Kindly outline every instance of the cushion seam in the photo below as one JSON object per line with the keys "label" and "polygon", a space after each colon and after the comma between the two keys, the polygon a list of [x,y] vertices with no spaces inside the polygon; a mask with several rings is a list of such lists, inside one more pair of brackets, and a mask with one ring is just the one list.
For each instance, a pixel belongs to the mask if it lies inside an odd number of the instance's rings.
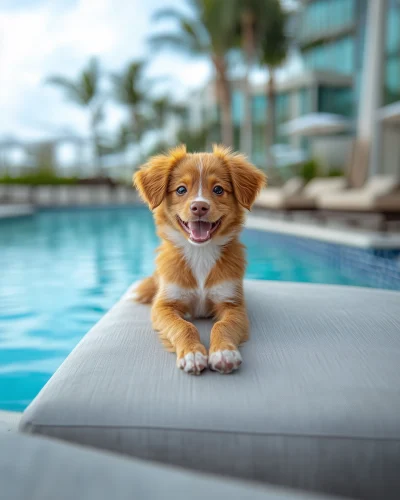
{"label": "cushion seam", "polygon": [[60,425],[27,423],[26,425],[32,430],[45,429],[81,429],[128,430],[159,431],[170,431],[175,432],[198,433],[223,434],[229,434],[249,436],[272,437],[306,438],[321,439],[340,439],[349,440],[372,441],[381,441],[400,442],[400,437],[382,437],[360,436],[343,435],[317,434],[276,433],[236,431],[199,429],[185,429],[162,427],[129,426],[109,425]]}

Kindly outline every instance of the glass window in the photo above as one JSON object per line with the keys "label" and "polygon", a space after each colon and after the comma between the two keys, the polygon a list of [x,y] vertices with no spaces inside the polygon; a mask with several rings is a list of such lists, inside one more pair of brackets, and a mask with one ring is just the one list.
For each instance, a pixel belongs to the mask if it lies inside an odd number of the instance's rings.
{"label": "glass window", "polygon": [[266,129],[265,125],[257,125],[253,127],[253,148],[252,157],[253,161],[257,164],[265,164],[266,146]]}
{"label": "glass window", "polygon": [[343,15],[343,2],[342,0],[338,0],[335,2],[331,2],[330,11],[330,22],[333,28],[339,27],[342,21],[344,22]]}
{"label": "glass window", "polygon": [[354,96],[352,88],[344,87],[337,87],[319,86],[318,93],[318,111],[321,112],[338,114],[346,116],[353,116],[353,102]]}
{"label": "glass window", "polygon": [[400,100],[400,56],[396,56],[388,59],[386,64],[385,79],[384,100],[385,104],[390,104]]}
{"label": "glass window", "polygon": [[280,134],[280,125],[290,119],[290,93],[283,93],[278,95],[277,94],[276,103],[276,122],[275,139],[275,143],[283,143],[288,141],[288,136]]}
{"label": "glass window", "polygon": [[400,1],[396,0],[389,0],[389,6],[387,16],[386,43],[386,49],[387,53],[392,54],[400,51]]}
{"label": "glass window", "polygon": [[232,115],[233,123],[236,124],[240,124],[243,116],[244,111],[243,110],[243,96],[241,92],[235,89],[232,93]]}
{"label": "glass window", "polygon": [[355,21],[355,0],[318,0],[309,3],[304,6],[303,12],[300,18],[301,26],[300,30],[302,37],[307,38],[325,34],[330,31],[337,31]]}
{"label": "glass window", "polygon": [[386,50],[385,73],[384,98],[384,104],[390,104],[400,100],[400,0],[388,0],[386,35]]}
{"label": "glass window", "polygon": [[353,37],[345,37],[330,43],[327,43],[310,49],[303,53],[305,64],[309,69],[328,70],[340,73],[349,74],[353,73],[354,66],[355,44]]}
{"label": "glass window", "polygon": [[305,88],[304,88],[299,91],[300,104],[299,109],[300,107],[300,116],[306,114],[311,113],[312,109],[312,96],[311,89]]}
{"label": "glass window", "polygon": [[254,123],[260,124],[266,122],[267,108],[267,100],[265,95],[257,95],[252,97],[252,114]]}
{"label": "glass window", "polygon": [[290,114],[289,104],[289,93],[281,93],[283,94],[278,94],[276,97],[276,117],[278,122],[281,122],[288,119]]}

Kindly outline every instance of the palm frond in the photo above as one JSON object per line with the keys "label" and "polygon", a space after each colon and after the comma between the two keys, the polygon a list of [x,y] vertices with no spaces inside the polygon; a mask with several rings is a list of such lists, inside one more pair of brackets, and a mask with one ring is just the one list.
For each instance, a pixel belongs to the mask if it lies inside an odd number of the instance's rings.
{"label": "palm frond", "polygon": [[204,52],[208,40],[207,33],[203,26],[198,12],[193,16],[189,16],[174,8],[164,8],[157,11],[152,18],[156,21],[166,19],[176,21],[177,27],[175,31],[158,34],[151,36],[149,40],[151,46],[157,48],[168,47],[174,50],[178,49],[181,52],[196,54]]}
{"label": "palm frond", "polygon": [[163,8],[158,10],[153,14],[152,19],[154,21],[167,20],[171,19],[178,20],[178,21],[184,17],[184,14],[177,9],[171,8]]}
{"label": "palm frond", "polygon": [[121,74],[114,74],[110,75],[111,80],[114,88],[114,95],[119,102],[132,106],[136,106],[145,100],[146,96],[143,83],[143,70],[145,66],[142,61],[134,61],[129,64]]}
{"label": "palm frond", "polygon": [[49,76],[45,81],[45,83],[59,87],[64,90],[67,98],[72,101],[80,105],[85,104],[83,96],[81,90],[80,86],[68,79],[64,77],[60,76]]}
{"label": "palm frond", "polygon": [[186,55],[200,54],[203,50],[187,36],[183,32],[174,34],[162,33],[152,35],[148,40],[149,45],[152,50],[171,49]]}
{"label": "palm frond", "polygon": [[263,63],[271,67],[276,67],[283,63],[287,54],[289,46],[289,39],[286,33],[286,25],[287,17],[278,0],[270,0],[270,6],[268,19],[266,22],[261,38],[261,55]]}
{"label": "palm frond", "polygon": [[82,94],[85,100],[85,103],[88,104],[94,99],[98,92],[99,83],[100,79],[100,70],[98,62],[94,57],[89,62],[88,66],[82,73],[80,82],[82,90]]}

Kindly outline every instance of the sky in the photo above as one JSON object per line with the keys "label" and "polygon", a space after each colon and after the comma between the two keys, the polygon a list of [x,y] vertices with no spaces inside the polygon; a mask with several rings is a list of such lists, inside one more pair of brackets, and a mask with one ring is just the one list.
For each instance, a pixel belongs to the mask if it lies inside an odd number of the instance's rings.
{"label": "sky", "polygon": [[[55,137],[67,132],[87,137],[88,129],[87,114],[81,109],[66,101],[60,90],[45,84],[46,77],[55,74],[75,78],[86,64],[91,56],[98,56],[105,74],[119,71],[131,60],[143,57],[149,54],[146,38],[155,29],[151,14],[161,6],[184,7],[185,0],[0,0],[0,139],[11,137],[28,141]],[[201,88],[210,76],[209,64],[205,60],[189,61],[168,51],[152,55],[148,78],[158,77],[166,89],[171,89],[179,97],[186,94],[189,88]],[[124,117],[124,112],[118,105],[111,103],[106,108],[107,127],[110,131],[115,130]]]}

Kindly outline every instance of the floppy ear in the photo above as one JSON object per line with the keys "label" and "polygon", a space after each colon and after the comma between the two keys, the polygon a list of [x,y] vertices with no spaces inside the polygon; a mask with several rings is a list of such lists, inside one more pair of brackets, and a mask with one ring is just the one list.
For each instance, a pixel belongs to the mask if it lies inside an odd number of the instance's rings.
{"label": "floppy ear", "polygon": [[161,204],[165,196],[167,188],[169,174],[179,161],[186,156],[186,145],[181,145],[169,151],[168,154],[157,155],[149,159],[148,163],[141,167],[139,171],[134,174],[133,181],[134,186],[138,189],[139,193],[142,198],[149,206],[152,211]]}
{"label": "floppy ear", "polygon": [[213,153],[225,162],[230,172],[235,195],[239,203],[248,210],[250,210],[260,190],[266,185],[267,181],[266,175],[260,170],[250,163],[245,156],[239,153],[232,153],[230,149],[215,145],[213,147]]}

